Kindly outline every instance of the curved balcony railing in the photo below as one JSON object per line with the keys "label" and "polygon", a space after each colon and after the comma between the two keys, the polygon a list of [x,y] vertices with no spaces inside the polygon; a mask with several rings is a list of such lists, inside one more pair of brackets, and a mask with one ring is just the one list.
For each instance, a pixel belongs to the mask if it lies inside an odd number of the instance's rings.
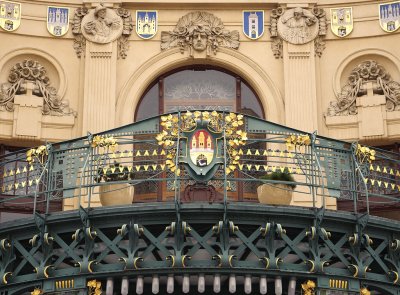
{"label": "curved balcony railing", "polygon": [[[352,202],[353,211],[358,212],[360,208],[368,213],[371,202],[392,204],[399,201],[400,183],[400,158],[398,154],[331,139],[289,128],[250,116],[228,113],[199,112],[189,113],[176,113],[156,117],[94,135],[44,146],[21,153],[7,154],[0,159],[0,204],[33,205],[33,212],[53,212],[57,201],[73,198],[84,199],[89,208],[94,197],[102,192],[124,190],[124,185],[134,187],[135,202],[158,201],[173,201],[177,204],[194,198],[190,191],[201,185],[211,188],[204,198],[225,203],[229,201],[257,201],[257,186],[264,183],[269,185],[284,184],[295,186],[294,191],[306,195],[312,207],[317,205],[318,198],[322,199],[324,207],[326,196]],[[292,175],[293,179],[266,179],[262,177],[273,172],[285,172]],[[200,135],[204,138],[203,149],[198,139]]]}
{"label": "curved balcony railing", "polygon": [[[197,287],[198,292],[236,293],[236,285],[247,294],[256,287],[263,294],[272,289],[275,294],[320,291],[334,290],[354,294],[364,287],[385,294],[398,294],[400,263],[400,227],[398,223],[368,215],[372,202],[397,203],[400,186],[399,155],[327,138],[293,129],[245,115],[229,113],[209,113],[200,111],[192,113],[175,113],[156,117],[98,134],[60,143],[47,145],[2,157],[0,167],[1,203],[18,206],[32,205],[32,218],[0,224],[0,293],[11,295],[34,291],[51,294],[59,292],[85,292],[101,283],[107,295],[114,292],[142,294],[146,290],[153,293],[187,293]],[[257,187],[260,183],[281,188],[304,195],[312,208],[270,206],[257,204]],[[92,208],[97,195],[104,194],[106,200],[120,195],[134,187],[134,203],[128,206]],[[327,197],[352,202],[353,213],[325,210]],[[76,199],[80,210],[55,213],[54,202]],[[273,179],[264,175],[280,171],[293,177]],[[303,286],[298,285],[308,280],[313,281]]]}

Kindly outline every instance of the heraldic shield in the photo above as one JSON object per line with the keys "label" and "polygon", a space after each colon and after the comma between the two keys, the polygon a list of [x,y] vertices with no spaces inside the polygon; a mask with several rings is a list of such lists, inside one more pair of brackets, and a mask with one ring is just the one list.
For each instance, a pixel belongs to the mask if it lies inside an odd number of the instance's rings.
{"label": "heraldic shield", "polygon": [[17,29],[20,25],[21,19],[21,5],[22,4],[13,2],[7,1],[0,1],[0,27],[7,31],[13,31]]}
{"label": "heraldic shield", "polygon": [[158,26],[158,15],[157,11],[152,11],[148,10],[144,11],[138,11],[140,10],[136,11],[136,32],[138,36],[144,39],[148,39],[152,38],[156,35]]}
{"label": "heraldic shield", "polygon": [[263,35],[264,31],[264,11],[262,10],[256,10],[254,11],[243,11],[243,32],[246,36],[247,37],[254,40],[259,38]]}
{"label": "heraldic shield", "polygon": [[387,32],[393,32],[397,30],[399,28],[400,24],[400,1],[396,1],[398,2],[394,2],[382,4],[379,5],[379,19],[380,25],[383,30]]}
{"label": "heraldic shield", "polygon": [[331,15],[331,29],[334,34],[339,37],[345,37],[349,35],[352,31],[353,29],[353,23],[352,8],[350,7],[346,7],[344,8],[340,8],[330,9]]}
{"label": "heraldic shield", "polygon": [[69,26],[69,9],[65,7],[60,7],[48,6],[47,15],[47,29],[51,35],[59,37],[66,34],[68,30]]}
{"label": "heraldic shield", "polygon": [[161,121],[162,131],[155,137],[159,145],[163,146],[166,157],[166,166],[168,170],[179,175],[181,174],[180,167],[184,167],[188,174],[197,182],[205,182],[210,180],[215,174],[218,169],[225,163],[224,171],[226,175],[233,172],[239,164],[240,155],[238,151],[240,146],[244,145],[247,139],[247,133],[243,130],[244,122],[243,115],[240,114],[230,113],[199,111],[192,112],[188,111],[184,113],[177,113],[161,116]]}

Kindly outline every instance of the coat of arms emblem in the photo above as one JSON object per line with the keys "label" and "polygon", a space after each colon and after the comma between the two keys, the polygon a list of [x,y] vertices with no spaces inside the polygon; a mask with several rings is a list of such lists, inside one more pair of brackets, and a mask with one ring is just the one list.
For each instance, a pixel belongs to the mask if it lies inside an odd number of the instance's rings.
{"label": "coat of arms emblem", "polygon": [[264,31],[264,11],[262,10],[256,10],[254,11],[243,11],[243,31],[245,35],[249,38],[254,40],[259,38],[263,35]]}
{"label": "coat of arms emblem", "polygon": [[387,32],[393,32],[397,30],[399,28],[400,24],[400,1],[396,1],[398,2],[394,2],[382,4],[379,5],[379,19],[380,25],[383,30]]}
{"label": "coat of arms emblem", "polygon": [[51,35],[59,37],[66,34],[68,30],[69,26],[69,9],[64,7],[60,7],[48,6],[47,13],[47,29]]}
{"label": "coat of arms emblem", "polygon": [[153,37],[154,37],[157,32],[157,28],[158,18],[157,11],[153,11],[147,10],[145,11],[136,11],[136,32],[138,36],[144,39],[149,39]]}
{"label": "coat of arms emblem", "polygon": [[347,36],[352,32],[353,28],[353,23],[352,8],[350,7],[347,7],[343,8],[338,8],[330,9],[331,15],[331,29],[334,34],[339,37],[343,37]]}
{"label": "coat of arms emblem", "polygon": [[0,1],[0,27],[7,31],[13,31],[17,29],[20,25],[21,19],[21,4],[19,3],[7,1]]}

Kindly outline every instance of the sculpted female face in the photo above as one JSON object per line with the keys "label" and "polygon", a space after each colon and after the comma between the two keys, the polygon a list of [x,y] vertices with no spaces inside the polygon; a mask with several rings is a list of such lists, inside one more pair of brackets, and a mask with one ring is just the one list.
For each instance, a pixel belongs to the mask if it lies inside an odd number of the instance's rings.
{"label": "sculpted female face", "polygon": [[202,51],[206,49],[207,45],[207,34],[203,32],[195,31],[194,30],[193,37],[193,48],[198,51]]}

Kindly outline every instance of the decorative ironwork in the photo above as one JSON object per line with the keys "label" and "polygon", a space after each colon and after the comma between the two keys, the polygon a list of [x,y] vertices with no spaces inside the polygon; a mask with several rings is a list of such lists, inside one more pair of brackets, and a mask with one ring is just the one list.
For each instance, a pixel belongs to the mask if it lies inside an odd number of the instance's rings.
{"label": "decorative ironwork", "polygon": [[[398,224],[360,213],[360,204],[369,204],[371,197],[388,204],[400,201],[395,195],[400,191],[400,155],[376,149],[374,155],[363,147],[302,132],[249,116],[231,113],[198,111],[191,113],[176,113],[159,116],[101,133],[70,141],[48,145],[42,163],[35,161],[28,165],[25,152],[5,155],[0,160],[2,203],[22,202],[27,199],[35,204],[33,218],[0,225],[0,292],[7,290],[9,295],[17,294],[22,287],[32,289],[36,287],[50,292],[85,289],[88,280],[105,281],[111,272],[118,281],[124,276],[135,277],[140,284],[142,276],[161,276],[205,273],[209,275],[247,275],[260,276],[276,277],[277,282],[287,282],[289,277],[295,276],[303,282],[309,278],[316,283],[316,290],[329,288],[331,280],[346,280],[347,292],[359,292],[361,286],[367,286],[371,291],[378,286],[389,294],[396,294],[398,286],[400,235]],[[278,207],[234,201],[252,201],[255,197],[249,187],[263,183],[278,184],[282,181],[258,179],[260,175],[277,171],[288,171],[295,176],[296,191],[309,191],[309,200],[316,202],[317,196],[354,200],[354,213],[325,212],[325,208]],[[111,208],[90,208],[90,201],[106,183],[137,186],[144,199],[138,200],[165,201],[163,206],[140,204]],[[188,169],[181,169],[188,163],[187,144],[196,130],[203,130],[215,137],[215,169],[200,183],[202,166],[192,165],[200,174],[194,174]],[[49,202],[56,198],[66,200],[70,198],[87,199],[87,207],[75,211],[49,214]],[[167,165],[168,159],[182,172],[178,176]],[[236,166],[235,172],[225,173],[231,164]],[[196,200],[205,201],[199,204],[184,202]],[[197,195],[199,187],[205,193],[201,196]],[[21,187],[30,188],[22,195]],[[297,148],[290,150],[287,143]],[[118,146],[111,150],[115,142]]]}

